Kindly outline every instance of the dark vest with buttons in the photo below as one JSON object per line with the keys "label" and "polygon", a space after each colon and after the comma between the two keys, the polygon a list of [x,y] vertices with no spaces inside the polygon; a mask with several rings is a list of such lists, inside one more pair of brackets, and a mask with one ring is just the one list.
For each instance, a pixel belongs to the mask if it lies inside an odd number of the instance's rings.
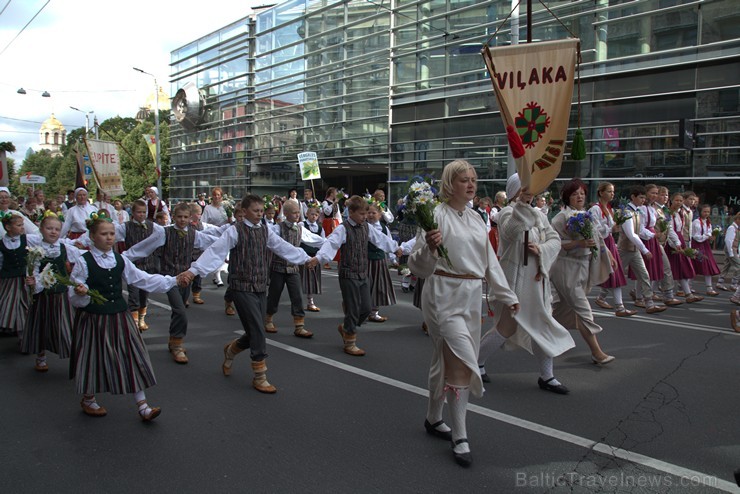
{"label": "dark vest with buttons", "polygon": [[92,314],[115,314],[127,311],[127,303],[122,294],[122,284],[124,268],[125,264],[123,258],[118,254],[112,251],[108,255],[115,255],[116,265],[112,268],[103,268],[98,265],[91,252],[86,252],[82,256],[87,265],[88,272],[87,285],[89,289],[97,290],[108,301],[102,304],[95,304],[91,303],[81,309]]}
{"label": "dark vest with buttons", "polygon": [[[384,250],[380,249],[370,242],[368,242],[368,260],[384,260],[388,254]],[[381,230],[384,235],[387,235],[388,231],[386,226],[381,223]]]}
{"label": "dark vest with buttons", "polygon": [[161,274],[166,275],[175,276],[189,268],[192,262],[195,238],[195,228],[188,228],[184,235],[180,235],[178,230],[173,226],[165,227],[165,241],[160,259]]}
{"label": "dark vest with buttons", "polygon": [[235,226],[238,235],[237,244],[230,252],[229,261],[229,275],[228,280],[230,289],[238,291],[253,292],[265,292],[267,288],[267,279],[269,262],[268,258],[267,237],[267,227],[253,228],[248,227],[243,221]]}
{"label": "dark vest with buttons", "polygon": [[[124,240],[124,246],[126,250],[130,249],[131,247],[147,238],[152,234],[154,229],[153,222],[150,220],[145,220],[144,223],[145,227],[133,221],[126,222],[126,234]],[[151,255],[133,262],[138,269],[151,273],[155,271],[157,265],[155,255]]]}
{"label": "dark vest with buttons", "polygon": [[[66,263],[67,259],[66,248],[64,244],[60,242],[60,255],[55,258],[50,258],[46,257],[41,260],[39,264],[39,272],[43,270],[49,263],[55,273],[67,276]],[[57,282],[54,286],[46,290],[47,293],[53,293],[55,294],[67,292],[67,286]]]}
{"label": "dark vest with buttons", "polygon": [[[301,231],[302,225],[296,222],[297,230],[287,226],[287,222],[283,222],[279,225],[281,237],[287,242],[296,247],[300,246],[301,242]],[[281,257],[275,254],[272,261],[272,270],[279,273],[296,274],[299,272],[299,266],[295,264],[291,264]]]}
{"label": "dark vest with buttons", "polygon": [[9,278],[22,277],[26,275],[27,244],[26,239],[26,234],[21,234],[18,241],[19,247],[15,249],[8,249],[0,238],[0,250],[3,256],[2,268],[0,270],[0,278]]}
{"label": "dark vest with buttons", "polygon": [[343,223],[346,233],[346,240],[340,249],[339,276],[341,278],[357,279],[361,280],[367,278],[368,268],[368,246],[369,240],[368,225],[366,222],[360,225],[351,225],[348,221]]}
{"label": "dark vest with buttons", "polygon": [[[313,247],[301,242],[300,247],[310,256],[314,257],[320,248]],[[323,230],[322,225],[318,222],[314,224],[318,227],[317,232],[313,232],[309,226],[308,221],[304,220],[303,224],[306,229],[311,232],[319,236],[322,236]]]}

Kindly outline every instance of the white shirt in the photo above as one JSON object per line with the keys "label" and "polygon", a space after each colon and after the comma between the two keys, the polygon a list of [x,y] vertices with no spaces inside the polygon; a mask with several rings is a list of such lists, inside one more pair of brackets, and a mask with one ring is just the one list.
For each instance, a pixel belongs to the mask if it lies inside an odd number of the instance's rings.
{"label": "white shirt", "polygon": [[[341,207],[339,206],[338,201],[331,202],[325,199],[322,203],[321,210],[323,214],[324,218],[329,218],[337,220],[341,223],[342,219]],[[334,206],[336,206],[336,210],[334,210]]]}
{"label": "white shirt", "polygon": [[[127,235],[128,222],[124,223],[114,223],[115,225],[116,241],[121,242],[125,241],[126,233]],[[164,233],[164,228],[160,225],[153,222],[152,224],[153,228],[153,232],[160,230],[163,235]],[[133,220],[132,221],[136,224],[144,225],[146,228],[146,222],[142,223],[139,223]]]}
{"label": "white shirt", "polygon": [[[629,241],[645,256],[649,251],[647,248],[634,231],[634,223],[633,217],[629,217],[622,225],[622,232]],[[631,211],[632,215],[640,214],[636,206],[632,203],[630,203],[627,208]],[[644,228],[641,224],[641,230]]]}
{"label": "white shirt", "polygon": [[[347,236],[345,224],[339,224],[326,239],[327,240],[316,255],[321,263],[327,263],[335,257],[336,253],[346,241]],[[377,247],[389,253],[398,250],[398,245],[396,241],[385,235],[378,229],[369,226],[368,231],[368,240]],[[358,225],[351,218],[346,221],[353,226]]]}
{"label": "white shirt", "polygon": [[707,225],[705,220],[700,219],[702,218],[698,218],[692,221],[692,239],[698,242],[703,242],[710,238],[712,232],[712,228],[711,224]]}
{"label": "white shirt", "polygon": [[[149,256],[158,248],[164,246],[166,241],[165,228],[160,227],[159,229],[155,228],[150,236],[133,246],[122,254],[130,260],[133,261]],[[202,250],[207,249],[218,237],[195,230],[194,247],[192,248]],[[176,226],[172,225],[167,227],[179,230]],[[182,231],[187,232],[189,228],[186,226]]]}
{"label": "white shirt", "polygon": [[725,233],[724,248],[725,253],[727,257],[735,257],[736,255],[740,255],[740,244],[737,251],[733,251],[732,246],[737,235],[738,225],[735,221],[728,226],[728,227]]}
{"label": "white shirt", "polygon": [[589,211],[591,214],[593,223],[602,239],[606,239],[611,233],[615,222],[609,208],[605,209],[608,213],[604,214],[599,204],[596,204],[591,207]]}
{"label": "white shirt", "polygon": [[98,209],[98,211],[102,210],[106,210],[112,216],[113,216],[115,209],[113,205],[104,201],[96,201],[92,204]]}
{"label": "white shirt", "polygon": [[[136,268],[129,259],[123,257],[124,264],[123,277],[123,282],[149,292],[160,293],[166,293],[177,284],[176,277],[147,273]],[[112,250],[104,252],[93,246],[90,251],[95,261],[101,268],[110,269],[116,267],[116,259]],[[70,277],[73,282],[87,286],[88,273],[87,262],[82,261],[75,264]],[[69,298],[72,306],[80,308],[90,304],[90,295],[81,296],[76,294],[73,287],[68,287]]]}
{"label": "white shirt", "polygon": [[114,223],[122,224],[129,221],[130,217],[127,211],[123,209],[119,211],[114,209],[114,210],[110,211],[111,215],[114,220]]}
{"label": "white shirt", "polygon": [[[311,247],[320,248],[325,241],[325,236],[320,236],[310,231],[300,223],[292,224],[288,221],[283,222],[289,226],[287,227],[298,226],[301,232],[301,242],[306,244]],[[276,235],[281,236],[281,224],[267,225]]]}
{"label": "white shirt", "polygon": [[656,236],[654,233],[647,228],[654,228],[657,220],[657,215],[655,210],[652,206],[644,205],[638,208],[638,213],[642,216],[642,220],[640,224],[640,228],[639,237],[644,240],[649,240]]}
{"label": "white shirt", "polygon": [[204,209],[201,218],[201,222],[212,224],[217,226],[221,226],[230,223],[224,207],[222,203],[217,207],[209,203]]}
{"label": "white shirt", "polygon": [[[39,228],[28,218],[24,215],[20,214],[18,215],[23,218],[24,226],[26,234],[39,234]],[[0,238],[6,235],[6,231],[0,222]]]}
{"label": "white shirt", "polygon": [[85,221],[90,219],[90,214],[99,211],[96,207],[90,204],[86,203],[82,205],[77,204],[71,208],[66,212],[63,226],[61,232],[61,237],[66,237],[71,232],[87,232],[87,227]]}
{"label": "white shirt", "polygon": [[[59,239],[55,244],[50,244],[43,240],[40,245],[44,250],[46,257],[52,259],[58,258],[61,254],[61,243],[65,244],[67,261],[72,264],[75,264],[79,262],[81,256],[85,251],[80,250],[73,245],[73,241],[66,239]],[[39,268],[37,264],[34,268],[34,276],[36,281],[35,288],[35,293],[37,294],[42,292],[44,288],[41,284],[41,280]],[[66,276],[67,272],[61,273],[61,274]]]}

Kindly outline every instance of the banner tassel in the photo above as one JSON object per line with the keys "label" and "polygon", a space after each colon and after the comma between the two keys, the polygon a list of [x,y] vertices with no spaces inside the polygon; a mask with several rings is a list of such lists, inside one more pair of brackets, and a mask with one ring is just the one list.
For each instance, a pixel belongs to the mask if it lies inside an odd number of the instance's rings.
{"label": "banner tassel", "polygon": [[510,124],[506,129],[507,133],[507,137],[512,156],[516,159],[520,158],[525,155],[525,151],[521,139],[515,128]]}
{"label": "banner tassel", "polygon": [[572,143],[571,155],[570,156],[572,160],[576,160],[580,161],[586,158],[586,148],[585,141],[582,130],[579,127],[575,132],[575,134]]}

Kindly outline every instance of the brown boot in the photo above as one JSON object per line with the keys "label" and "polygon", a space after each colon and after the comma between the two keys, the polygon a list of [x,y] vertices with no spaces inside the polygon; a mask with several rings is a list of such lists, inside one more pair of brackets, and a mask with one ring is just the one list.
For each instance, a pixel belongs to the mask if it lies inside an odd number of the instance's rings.
{"label": "brown boot", "polygon": [[269,314],[266,314],[264,328],[267,333],[277,333],[277,329],[274,324],[273,321],[273,315]]}
{"label": "brown boot", "polygon": [[311,338],[314,334],[310,331],[306,330],[304,326],[304,322],[305,318],[302,316],[293,316],[295,328],[294,333],[295,336],[303,338]]}
{"label": "brown boot", "polygon": [[187,364],[189,360],[186,354],[186,351],[183,346],[183,338],[179,337],[170,337],[169,339],[168,348],[173,357],[175,362],[181,364]]}
{"label": "brown boot", "polygon": [[233,302],[227,302],[229,301],[225,302],[225,314],[229,316],[232,316],[236,314],[235,308],[233,304]]}
{"label": "brown boot", "polygon": [[193,292],[192,295],[193,299],[193,303],[198,304],[204,304],[204,300],[200,297],[201,292]]}
{"label": "brown boot", "polygon": [[341,323],[338,328],[339,332],[342,337],[344,344],[344,352],[350,355],[355,356],[364,356],[366,352],[358,347],[356,345],[356,334],[350,334],[344,331],[343,325]]}
{"label": "brown boot", "polygon": [[224,348],[224,361],[222,365],[222,370],[225,377],[231,375],[231,369],[234,357],[244,350],[237,346],[237,341],[236,339],[228,343]]}
{"label": "brown boot", "polygon": [[147,309],[148,308],[144,307],[139,309],[138,314],[138,326],[140,331],[145,331],[149,329],[149,327],[145,320],[145,317],[147,313]]}
{"label": "brown boot", "polygon": [[133,321],[137,329],[138,329],[141,331],[139,324],[139,311],[137,310],[132,310],[131,313]]}
{"label": "brown boot", "polygon": [[267,367],[265,361],[254,361],[251,363],[255,376],[252,383],[253,386],[257,391],[268,394],[272,394],[276,392],[276,388],[267,381],[266,375]]}

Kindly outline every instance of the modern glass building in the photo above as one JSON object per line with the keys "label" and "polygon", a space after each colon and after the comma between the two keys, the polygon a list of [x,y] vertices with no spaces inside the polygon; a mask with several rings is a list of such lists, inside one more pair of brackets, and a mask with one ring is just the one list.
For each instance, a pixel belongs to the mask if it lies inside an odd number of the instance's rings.
{"label": "modern glass building", "polygon": [[[188,97],[171,129],[171,197],[189,199],[217,184],[238,197],[249,190],[259,194],[287,194],[288,188],[309,186],[299,179],[296,154],[306,151],[317,151],[323,178],[313,184],[319,196],[330,185],[358,194],[382,185],[397,199],[411,175],[438,173],[448,161],[465,158],[478,169],[482,196],[503,188],[507,173],[507,144],[492,88],[480,52],[482,44],[499,45],[526,40],[525,11],[504,21],[512,9],[512,1],[440,0],[291,0],[268,7],[172,52],[172,94],[185,94],[186,83],[199,97]],[[584,161],[564,161],[561,179],[577,176],[591,183],[607,179],[616,183],[619,191],[635,183],[657,182],[674,190],[694,189],[710,204],[721,195],[737,210],[740,202],[740,10],[735,0],[579,0],[547,2],[552,14],[533,1],[532,34],[534,41],[565,38],[572,32],[581,39],[581,126],[586,136],[588,156]],[[681,139],[684,130],[694,131],[694,141]],[[575,104],[570,126],[576,127]]]}

